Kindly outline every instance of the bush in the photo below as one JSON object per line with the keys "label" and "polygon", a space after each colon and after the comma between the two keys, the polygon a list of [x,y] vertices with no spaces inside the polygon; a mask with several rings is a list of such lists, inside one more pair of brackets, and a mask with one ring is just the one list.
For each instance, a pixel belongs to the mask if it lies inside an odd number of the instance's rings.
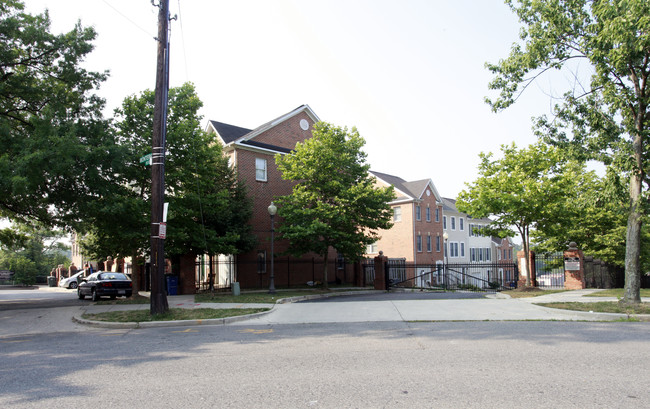
{"label": "bush", "polygon": [[36,284],[37,267],[34,262],[21,255],[12,254],[8,257],[4,258],[3,263],[7,269],[14,272],[13,280],[26,286],[30,286]]}

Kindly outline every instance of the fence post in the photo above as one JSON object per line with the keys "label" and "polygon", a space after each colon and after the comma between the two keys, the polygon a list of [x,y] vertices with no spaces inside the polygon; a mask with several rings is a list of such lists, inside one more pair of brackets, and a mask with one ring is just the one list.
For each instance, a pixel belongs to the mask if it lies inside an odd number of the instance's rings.
{"label": "fence post", "polygon": [[378,256],[374,258],[375,277],[374,282],[374,288],[377,290],[388,290],[386,279],[386,263],[388,259],[387,257],[383,255],[383,251],[380,251]]}
{"label": "fence post", "polygon": [[586,288],[584,273],[584,257],[582,251],[577,248],[577,244],[574,242],[570,242],[569,247],[564,253],[564,259],[565,279],[564,288],[570,290],[582,289]]}

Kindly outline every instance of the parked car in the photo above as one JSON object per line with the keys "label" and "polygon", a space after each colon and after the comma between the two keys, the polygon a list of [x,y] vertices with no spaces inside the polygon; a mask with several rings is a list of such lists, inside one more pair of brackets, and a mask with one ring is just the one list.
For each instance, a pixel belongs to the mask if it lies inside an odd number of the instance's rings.
{"label": "parked car", "polygon": [[78,285],[78,277],[82,276],[84,272],[82,271],[81,271],[68,278],[64,278],[60,279],[58,286],[61,287],[71,289],[76,289]]}
{"label": "parked car", "polygon": [[78,298],[83,299],[87,296],[91,297],[93,301],[97,301],[102,296],[110,296],[111,300],[117,297],[131,297],[132,293],[132,282],[125,274],[116,272],[106,272],[100,271],[90,275],[89,277],[83,279],[82,283],[77,287]]}

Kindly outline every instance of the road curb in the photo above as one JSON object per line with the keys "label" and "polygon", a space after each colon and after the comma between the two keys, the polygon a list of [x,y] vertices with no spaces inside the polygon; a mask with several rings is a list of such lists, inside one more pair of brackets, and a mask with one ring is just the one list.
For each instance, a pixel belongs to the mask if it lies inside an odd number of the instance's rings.
{"label": "road curb", "polygon": [[247,314],[223,318],[196,320],[157,321],[133,322],[118,322],[98,321],[85,319],[79,316],[73,316],[71,321],[81,324],[100,328],[119,329],[127,329],[150,328],[166,327],[187,326],[216,325],[223,325],[243,321],[265,315],[273,311],[273,307],[269,310],[251,314]]}

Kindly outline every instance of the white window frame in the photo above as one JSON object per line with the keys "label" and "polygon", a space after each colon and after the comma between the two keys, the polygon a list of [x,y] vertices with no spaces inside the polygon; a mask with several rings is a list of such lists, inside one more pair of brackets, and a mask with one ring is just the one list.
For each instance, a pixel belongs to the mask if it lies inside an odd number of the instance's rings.
{"label": "white window frame", "polygon": [[464,218],[460,217],[459,218],[459,229],[460,231],[464,231]]}
{"label": "white window frame", "polygon": [[464,242],[460,242],[460,257],[463,258],[465,257],[465,244]]}
{"label": "white window frame", "polygon": [[426,211],[426,220],[427,222],[431,222],[431,213],[430,208],[431,207],[427,206]]}
{"label": "white window frame", "polygon": [[422,252],[422,237],[419,233],[416,238],[416,242],[417,252]]}
{"label": "white window frame", "polygon": [[420,205],[416,205],[416,210],[415,208],[416,214],[416,221],[420,221],[421,219],[421,207]]}
{"label": "white window frame", "polygon": [[393,209],[393,222],[401,222],[401,206],[395,206]]}
{"label": "white window frame", "polygon": [[451,216],[450,219],[451,226],[451,230],[454,231],[456,230],[456,218],[455,216]]}
{"label": "white window frame", "polygon": [[432,252],[432,242],[430,234],[428,235],[427,236],[427,252]]}
{"label": "white window frame", "polygon": [[[256,181],[259,181],[264,182],[268,181],[268,176],[267,159],[261,158],[255,158],[255,175]],[[263,165],[263,167],[261,166],[259,165]]]}

